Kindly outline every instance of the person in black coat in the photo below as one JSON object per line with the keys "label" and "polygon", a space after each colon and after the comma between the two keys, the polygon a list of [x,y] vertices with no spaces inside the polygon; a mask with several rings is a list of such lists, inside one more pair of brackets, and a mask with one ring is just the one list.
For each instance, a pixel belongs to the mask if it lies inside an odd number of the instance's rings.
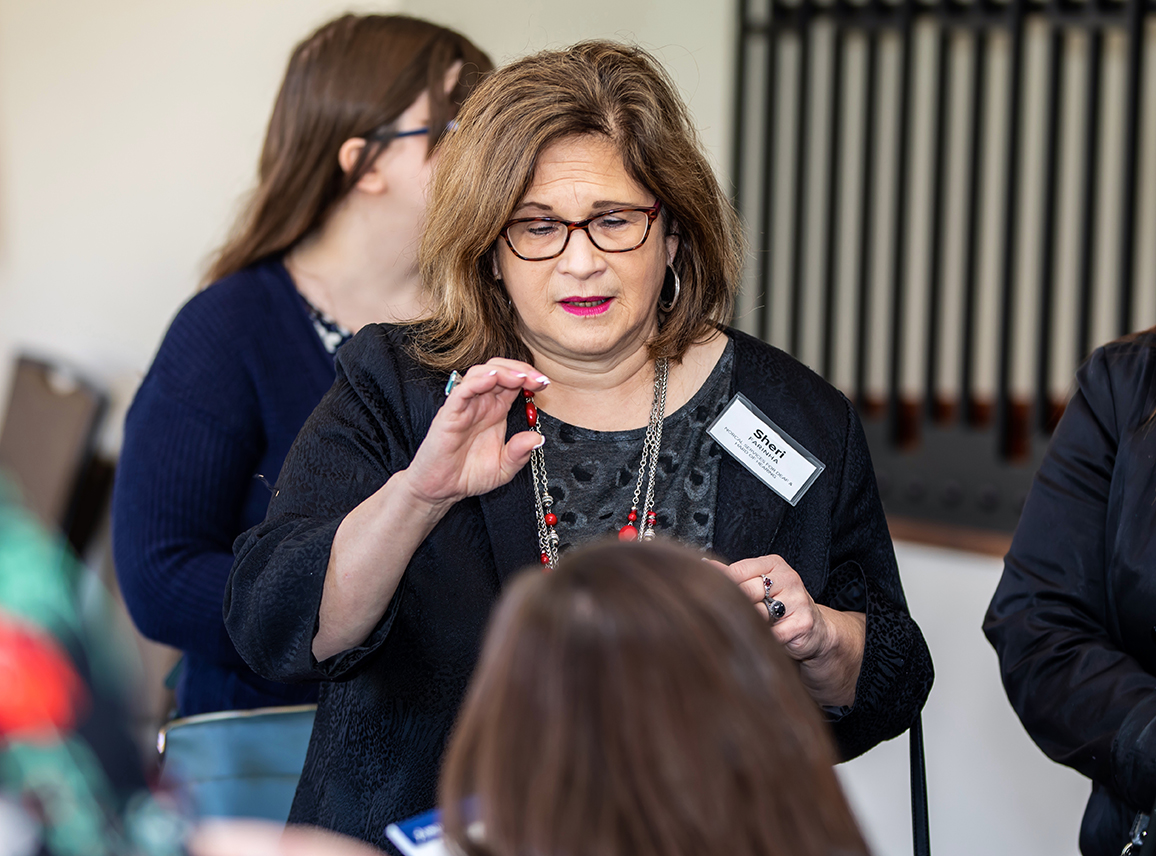
{"label": "person in black coat", "polygon": [[1078,388],[1060,421],[1028,497],[983,628],[997,652],[1008,697],[1034,742],[1052,759],[1075,769],[1092,779],[1092,791],[1081,826],[1080,847],[1085,856],[1119,856],[1137,812],[1150,812],[1156,797],[1156,327],[1097,349],[1077,373]]}
{"label": "person in black coat", "polygon": [[422,324],[367,327],[337,355],[338,380],[305,426],[286,462],[266,521],[240,540],[225,603],[226,627],[254,670],[285,680],[324,680],[313,736],[290,820],[328,826],[384,846],[385,825],[433,806],[440,757],[477,657],[482,629],[506,579],[531,562],[549,570],[566,546],[613,535],[625,539],[674,537],[712,552],[797,663],[811,698],[825,709],[845,758],[905,731],[923,706],[932,678],[929,652],[906,606],[860,423],[844,397],[789,356],[726,327],[741,266],[740,227],[699,146],[687,110],[654,60],[637,48],[593,42],[529,57],[495,72],[468,100],[439,152],[420,258],[433,312]]}

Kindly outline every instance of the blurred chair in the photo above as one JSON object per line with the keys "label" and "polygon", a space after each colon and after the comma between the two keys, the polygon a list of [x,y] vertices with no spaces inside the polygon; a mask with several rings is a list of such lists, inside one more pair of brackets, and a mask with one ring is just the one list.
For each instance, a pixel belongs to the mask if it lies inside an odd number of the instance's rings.
{"label": "blurred chair", "polygon": [[94,441],[107,407],[107,394],[68,367],[23,355],[17,358],[8,402],[0,435],[0,465],[19,486],[24,504],[47,526],[65,534],[76,552],[81,553],[96,525],[111,486],[112,465],[93,458]]}
{"label": "blurred chair", "polygon": [[316,705],[296,706],[210,713],[173,720],[160,729],[157,744],[162,760],[163,778],[190,800],[195,817],[234,817],[259,818],[283,822],[287,819],[310,739]]}

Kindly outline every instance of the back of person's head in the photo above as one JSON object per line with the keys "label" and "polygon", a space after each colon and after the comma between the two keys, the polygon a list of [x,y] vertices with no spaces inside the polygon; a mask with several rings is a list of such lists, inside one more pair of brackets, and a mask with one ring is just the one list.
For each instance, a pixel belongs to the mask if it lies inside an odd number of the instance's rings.
{"label": "back of person's head", "polygon": [[[487,55],[461,34],[429,22],[401,15],[345,15],[322,26],[294,48],[271,117],[259,163],[259,181],[230,239],[217,256],[206,279],[211,282],[272,254],[286,251],[321,224],[337,203],[352,189],[388,143],[392,123],[426,91],[430,99],[429,152],[433,150],[468,93],[492,64]],[[353,168],[347,171],[340,167],[337,156],[344,141],[363,137],[367,142]],[[447,75],[456,63],[462,63],[456,84],[446,91]]]}
{"label": "back of person's head", "polygon": [[[440,797],[447,834],[467,856],[583,856],[706,856],[863,854],[866,848],[835,777],[833,745],[815,705],[802,687],[796,668],[770,634],[769,627],[731,581],[695,555],[673,545],[611,543],[567,554],[552,574],[527,574],[515,582],[498,608],[443,766]],[[482,822],[482,834],[469,838],[464,828],[475,819]]]}

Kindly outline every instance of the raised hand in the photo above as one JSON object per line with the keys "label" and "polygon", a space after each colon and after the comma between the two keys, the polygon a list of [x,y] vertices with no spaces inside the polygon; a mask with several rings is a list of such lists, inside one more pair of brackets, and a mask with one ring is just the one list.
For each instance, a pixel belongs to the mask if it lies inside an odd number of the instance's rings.
{"label": "raised hand", "polygon": [[485,493],[509,481],[526,462],[541,436],[528,430],[505,439],[508,411],[523,388],[538,392],[550,382],[529,364],[514,360],[496,359],[471,368],[446,399],[409,466],[390,477],[385,484],[344,518],[334,537],[312,650],[318,662],[363,642],[381,618],[413,553],[451,506],[466,497]]}
{"label": "raised hand", "polygon": [[447,505],[469,496],[483,494],[507,482],[528,462],[531,451],[541,442],[541,437],[533,431],[520,432],[506,441],[507,414],[523,388],[535,392],[544,388],[550,381],[526,362],[496,358],[469,369],[440,409],[406,472],[407,485],[416,498],[434,505]]}

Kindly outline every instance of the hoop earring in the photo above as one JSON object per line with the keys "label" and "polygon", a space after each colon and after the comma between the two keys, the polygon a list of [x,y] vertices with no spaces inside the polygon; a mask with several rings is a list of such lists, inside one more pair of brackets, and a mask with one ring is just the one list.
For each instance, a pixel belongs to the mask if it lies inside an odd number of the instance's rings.
{"label": "hoop earring", "polygon": [[[680,279],[676,271],[670,263],[668,267],[673,277],[674,285],[674,293],[669,302],[664,302],[660,293],[658,308],[663,312],[669,314],[674,308],[678,301],[680,294]],[[665,292],[665,280],[663,290]]]}

